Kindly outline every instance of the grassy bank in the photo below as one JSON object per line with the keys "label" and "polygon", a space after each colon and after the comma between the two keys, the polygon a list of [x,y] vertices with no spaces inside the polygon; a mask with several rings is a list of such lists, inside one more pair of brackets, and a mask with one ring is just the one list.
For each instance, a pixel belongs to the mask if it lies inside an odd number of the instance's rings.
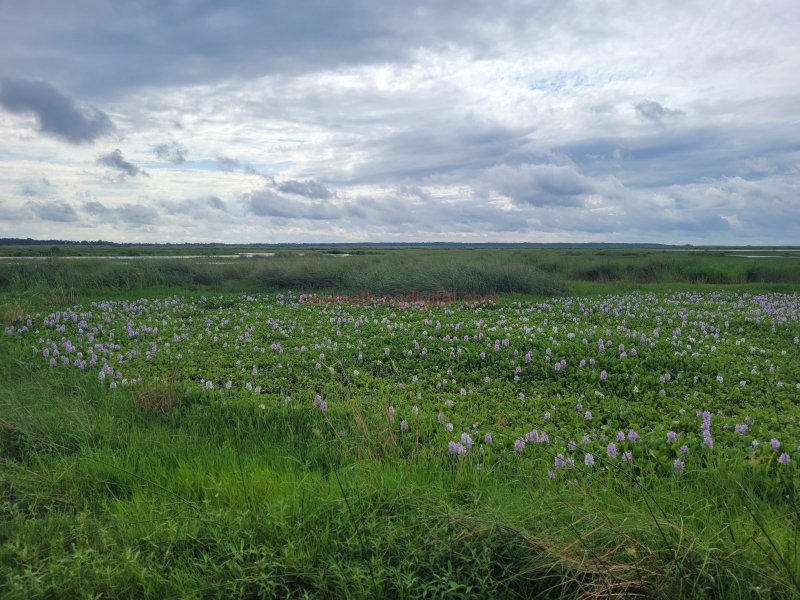
{"label": "grassy bank", "polygon": [[[58,597],[420,597],[523,597],[584,598],[620,596],[724,598],[793,597],[798,593],[796,503],[788,511],[783,489],[763,490],[743,465],[720,472],[638,482],[622,475],[568,484],[532,476],[529,463],[517,461],[476,470],[478,457],[456,462],[417,443],[429,434],[424,427],[403,441],[359,410],[359,397],[329,413],[215,400],[211,395],[184,398],[180,387],[151,387],[111,394],[96,381],[76,372],[57,376],[6,353],[0,402],[2,521],[0,525],[0,589],[4,598]],[[363,427],[342,436],[361,416]]]}
{"label": "grassy bank", "polygon": [[[7,331],[0,340],[0,598],[516,597],[800,598],[800,510],[797,468],[800,438],[797,296],[764,293],[799,289],[797,259],[756,259],[684,253],[434,249],[342,257],[288,255],[216,265],[203,261],[53,261],[0,264],[0,302]],[[287,290],[404,292],[434,290],[503,294],[502,306],[396,310],[387,306],[320,308],[257,292]],[[537,442],[532,427],[551,431],[548,443]]]}

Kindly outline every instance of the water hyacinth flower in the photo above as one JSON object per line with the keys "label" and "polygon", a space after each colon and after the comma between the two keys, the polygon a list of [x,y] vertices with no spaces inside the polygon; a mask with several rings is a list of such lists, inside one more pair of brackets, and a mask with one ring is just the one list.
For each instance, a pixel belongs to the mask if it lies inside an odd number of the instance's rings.
{"label": "water hyacinth flower", "polygon": [[614,458],[616,458],[618,452],[615,444],[612,442],[613,443],[609,443],[606,450],[609,457]]}
{"label": "water hyacinth flower", "polygon": [[526,444],[524,440],[524,439],[519,438],[515,440],[514,447],[515,451],[520,452],[524,450]]}
{"label": "water hyacinth flower", "polygon": [[464,432],[461,436],[461,443],[464,447],[468,449],[473,445],[473,441],[471,437],[468,433]]}
{"label": "water hyacinth flower", "polygon": [[607,379],[608,375],[606,371],[604,370],[602,370],[600,374],[600,379],[601,381],[605,381]]}
{"label": "water hyacinth flower", "polygon": [[559,469],[563,468],[565,463],[564,460],[564,456],[565,455],[558,453],[554,459],[554,468]]}
{"label": "water hyacinth flower", "polygon": [[684,463],[681,459],[677,458],[673,461],[673,467],[675,471],[679,473],[683,472],[685,464]]}
{"label": "water hyacinth flower", "polygon": [[595,461],[593,456],[591,453],[587,453],[584,458],[584,462],[586,466],[591,467],[595,464]]}
{"label": "water hyacinth flower", "polygon": [[770,445],[772,449],[777,451],[780,447],[780,442],[776,438],[772,438],[770,441]]}
{"label": "water hyacinth flower", "polygon": [[618,431],[616,435],[617,442],[618,441],[624,441],[626,436],[625,437],[625,433],[622,431]]}
{"label": "water hyacinth flower", "polygon": [[494,441],[493,440],[491,433],[487,432],[484,436],[484,443],[489,444],[490,444]]}
{"label": "water hyacinth flower", "polygon": [[788,453],[784,452],[779,456],[778,461],[779,463],[784,465],[788,465],[790,461],[790,456]]}
{"label": "water hyacinth flower", "polygon": [[639,434],[634,430],[630,430],[628,433],[627,437],[629,441],[635,441],[639,439]]}
{"label": "water hyacinth flower", "polygon": [[467,453],[467,448],[462,444],[457,442],[451,441],[448,446],[449,453],[456,455],[463,456]]}
{"label": "water hyacinth flower", "polygon": [[674,441],[678,439],[678,434],[672,430],[668,430],[666,434],[666,438],[667,442],[671,442]]}

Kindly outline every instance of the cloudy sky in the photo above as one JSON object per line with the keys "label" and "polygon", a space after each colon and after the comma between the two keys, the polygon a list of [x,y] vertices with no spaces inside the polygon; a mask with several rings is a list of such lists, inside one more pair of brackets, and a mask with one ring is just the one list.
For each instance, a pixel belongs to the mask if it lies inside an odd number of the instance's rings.
{"label": "cloudy sky", "polygon": [[0,0],[0,236],[125,241],[309,242],[313,241],[632,242],[754,244],[800,244],[800,6],[796,1],[568,1],[460,0],[384,2],[379,0],[203,1]]}

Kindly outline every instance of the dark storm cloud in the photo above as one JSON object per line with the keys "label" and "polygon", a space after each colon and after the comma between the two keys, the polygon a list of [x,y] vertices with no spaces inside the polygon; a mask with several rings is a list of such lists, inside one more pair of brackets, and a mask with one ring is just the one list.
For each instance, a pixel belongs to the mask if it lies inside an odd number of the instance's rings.
{"label": "dark storm cloud", "polygon": [[678,118],[684,116],[685,112],[678,110],[666,108],[656,101],[644,101],[634,105],[635,110],[638,117],[643,120],[659,124],[663,124],[665,120]]}
{"label": "dark storm cloud", "polygon": [[53,86],[45,82],[11,78],[0,79],[0,106],[15,114],[31,114],[35,116],[40,132],[51,135],[73,144],[90,142],[113,131],[114,127],[108,115],[94,107],[80,105],[66,96]]}
{"label": "dark storm cloud", "polygon": [[126,175],[131,176],[141,175],[146,177],[150,177],[147,173],[123,158],[122,152],[118,149],[109,153],[101,155],[97,160],[97,164],[105,166],[120,172],[122,176]]}
{"label": "dark storm cloud", "polygon": [[154,152],[158,158],[165,160],[174,164],[180,164],[185,162],[188,149],[183,144],[176,142],[166,143],[155,146]]}
{"label": "dark storm cloud", "polygon": [[79,217],[76,211],[68,203],[61,201],[55,202],[32,202],[28,203],[28,207],[40,220],[66,223],[70,223],[78,221]]}
{"label": "dark storm cloud", "polygon": [[333,193],[323,185],[313,180],[297,181],[299,180],[288,180],[278,184],[278,191],[316,199],[329,199],[333,197]]}

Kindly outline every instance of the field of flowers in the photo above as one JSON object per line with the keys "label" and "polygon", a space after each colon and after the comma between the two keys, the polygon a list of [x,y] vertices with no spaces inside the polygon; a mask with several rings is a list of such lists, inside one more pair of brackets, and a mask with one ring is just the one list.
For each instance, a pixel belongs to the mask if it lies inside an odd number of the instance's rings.
{"label": "field of flowers", "polygon": [[347,298],[324,302],[297,293],[102,301],[35,316],[6,327],[5,336],[17,340],[25,358],[57,370],[81,370],[93,373],[109,390],[109,403],[121,390],[165,380],[180,385],[184,403],[234,403],[251,405],[254,410],[312,411],[338,437],[358,441],[367,427],[380,427],[401,446],[431,455],[451,455],[449,461],[481,469],[512,460],[529,461],[532,476],[570,481],[611,471],[641,481],[649,477],[674,477],[728,465],[741,465],[774,482],[797,476],[800,453],[800,303],[799,295],[720,292],[666,292],[553,299],[547,302],[447,303],[408,302],[371,298],[366,303]]}

